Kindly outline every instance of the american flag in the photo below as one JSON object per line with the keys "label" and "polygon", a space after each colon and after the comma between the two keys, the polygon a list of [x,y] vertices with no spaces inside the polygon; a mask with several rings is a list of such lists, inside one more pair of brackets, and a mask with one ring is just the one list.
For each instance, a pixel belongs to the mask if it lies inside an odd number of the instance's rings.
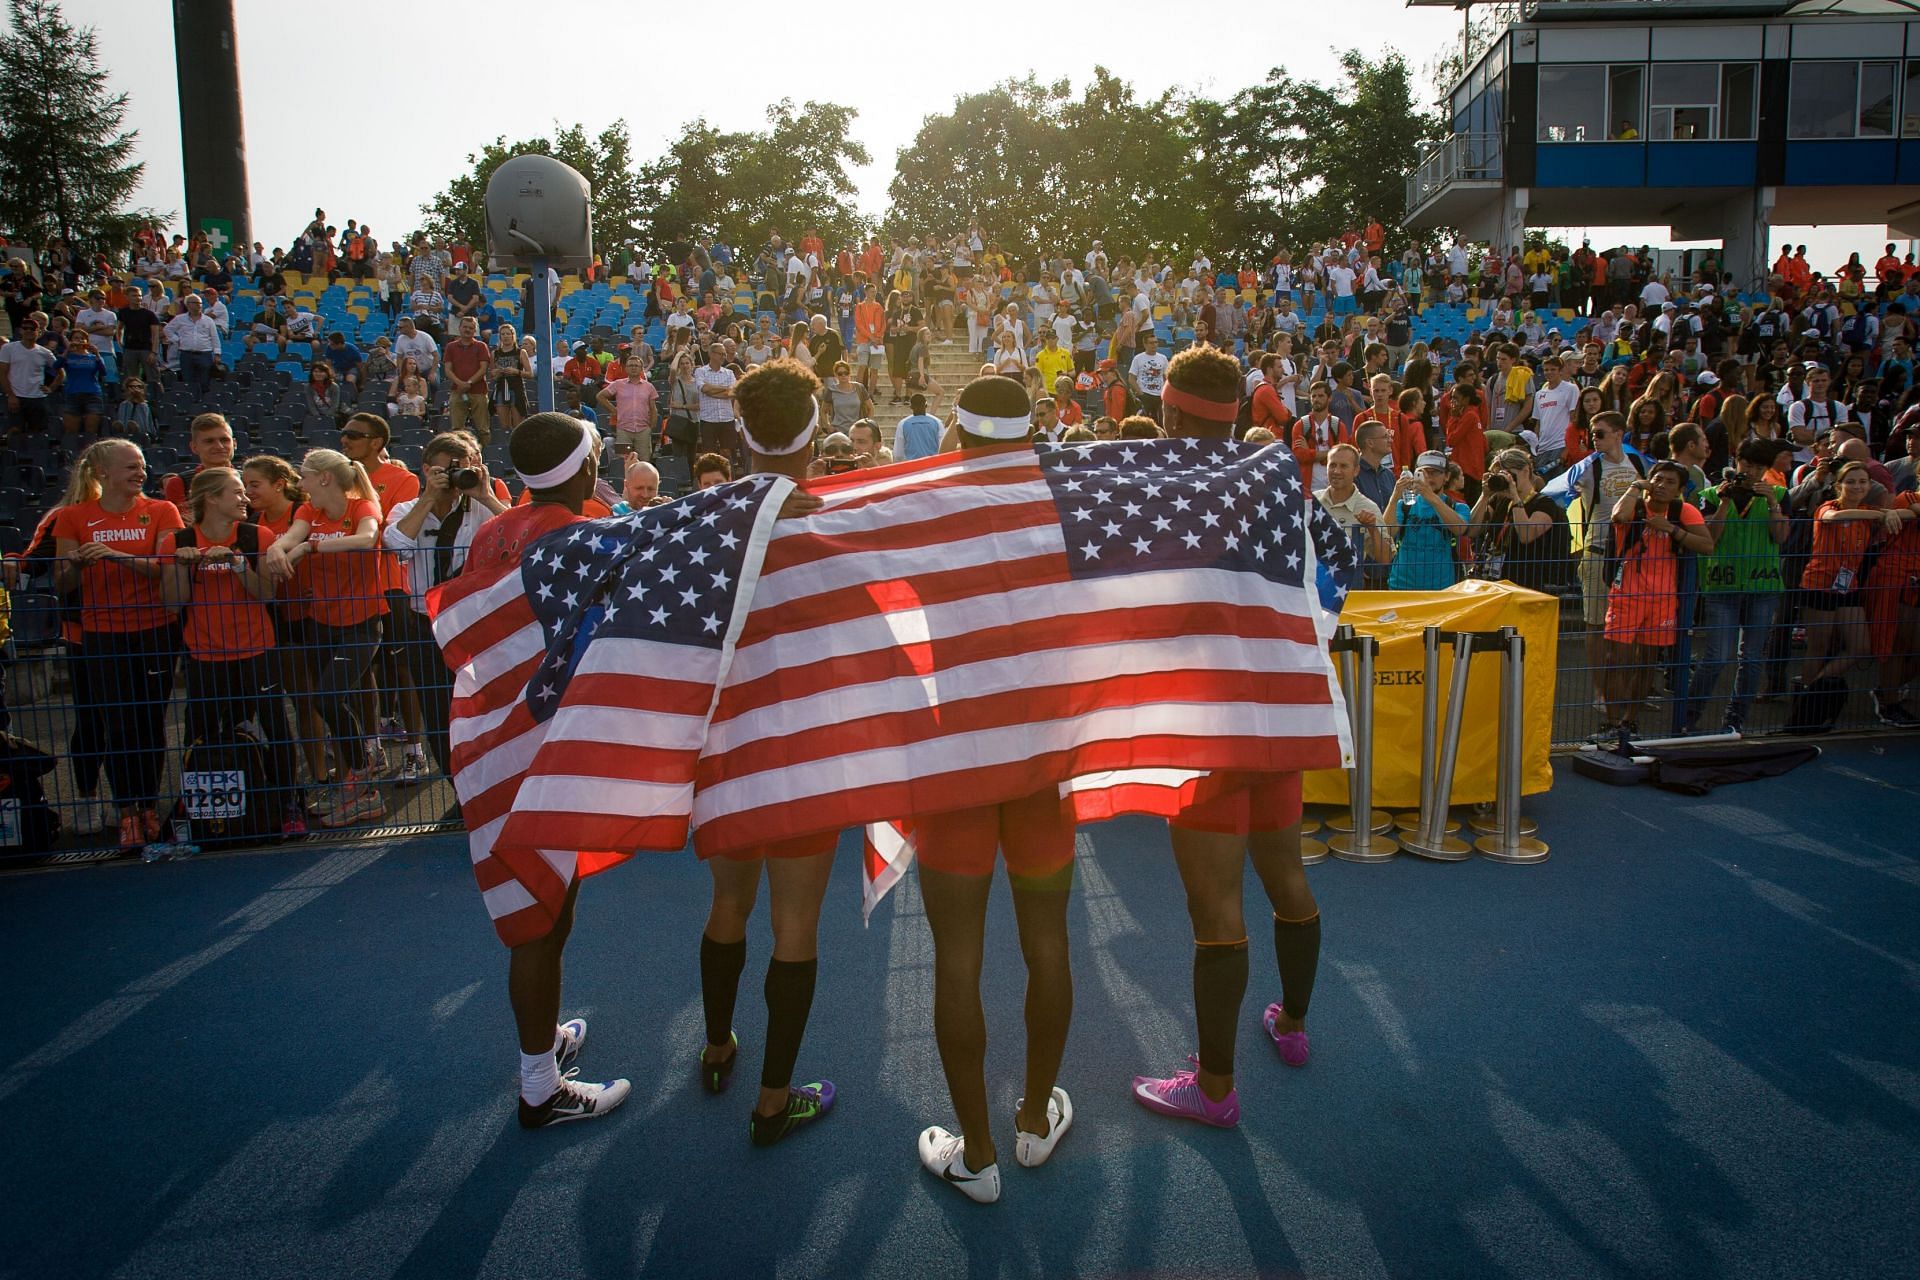
{"label": "american flag", "polygon": [[445,646],[497,609],[527,611],[512,652],[456,650],[456,692],[493,687],[498,704],[455,727],[457,786],[466,771],[514,793],[504,809],[466,810],[477,854],[499,868],[481,881],[497,926],[509,942],[545,931],[571,878],[639,849],[679,848],[691,817],[696,848],[707,855],[850,826],[868,826],[868,907],[899,877],[912,848],[906,815],[1002,801],[1061,785],[1081,818],[1174,811],[1219,771],[1268,772],[1340,766],[1347,732],[1316,598],[1320,557],[1350,573],[1351,547],[1306,493],[1285,450],[1177,440],[949,454],[813,484],[825,507],[804,518],[774,521],[789,482],[757,478],[631,517],[573,526],[534,546],[521,573],[443,609],[435,628]]}

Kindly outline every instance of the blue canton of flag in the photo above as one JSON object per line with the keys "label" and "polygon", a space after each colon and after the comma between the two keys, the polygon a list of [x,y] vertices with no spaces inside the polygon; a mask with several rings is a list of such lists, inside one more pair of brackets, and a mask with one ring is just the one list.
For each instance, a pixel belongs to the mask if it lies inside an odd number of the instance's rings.
{"label": "blue canton of flag", "polygon": [[538,721],[551,717],[591,639],[604,635],[720,650],[733,614],[742,565],[753,525],[774,478],[761,475],[695,493],[670,504],[560,528],[535,541],[522,562],[527,596],[545,637],[546,656],[527,690],[527,705]]}
{"label": "blue canton of flag", "polygon": [[1071,572],[1077,579],[1173,568],[1216,567],[1254,572],[1283,585],[1304,587],[1308,563],[1318,563],[1317,586],[1323,606],[1337,613],[1357,565],[1352,543],[1304,488],[1296,461],[1279,446],[1253,446],[1230,441],[1183,438],[1159,441],[1123,441],[1039,451],[1039,462],[1060,514]]}

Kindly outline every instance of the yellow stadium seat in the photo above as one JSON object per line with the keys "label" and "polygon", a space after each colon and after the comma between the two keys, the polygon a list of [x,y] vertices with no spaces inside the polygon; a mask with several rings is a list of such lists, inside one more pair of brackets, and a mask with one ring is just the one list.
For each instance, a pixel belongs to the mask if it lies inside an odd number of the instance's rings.
{"label": "yellow stadium seat", "polygon": [[371,307],[364,305],[351,305],[347,306],[347,311],[361,321],[367,320],[373,311]]}

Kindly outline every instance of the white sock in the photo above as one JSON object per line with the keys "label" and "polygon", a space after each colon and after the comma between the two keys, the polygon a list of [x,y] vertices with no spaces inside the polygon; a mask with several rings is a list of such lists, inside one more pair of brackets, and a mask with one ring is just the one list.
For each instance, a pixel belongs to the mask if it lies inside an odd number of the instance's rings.
{"label": "white sock", "polygon": [[533,1054],[520,1053],[520,1091],[522,1100],[531,1105],[538,1105],[548,1100],[558,1089],[560,1081],[556,1062],[552,1051]]}
{"label": "white sock", "polygon": [[406,748],[406,755],[410,758],[418,760],[424,759],[424,751],[423,744],[417,742],[409,744]]}

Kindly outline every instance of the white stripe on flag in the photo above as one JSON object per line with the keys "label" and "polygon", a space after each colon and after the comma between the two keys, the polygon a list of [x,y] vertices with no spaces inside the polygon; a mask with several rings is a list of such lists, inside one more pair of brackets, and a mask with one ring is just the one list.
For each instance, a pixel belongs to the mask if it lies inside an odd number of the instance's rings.
{"label": "white stripe on flag", "polygon": [[491,919],[497,920],[534,905],[536,901],[532,894],[517,880],[507,880],[483,893],[483,898]]}
{"label": "white stripe on flag", "polygon": [[700,790],[693,809],[696,824],[820,795],[830,795],[858,787],[928,777],[966,767],[981,768],[1021,762],[1056,751],[1147,736],[1291,738],[1334,737],[1336,718],[1331,707],[1245,703],[1188,703],[1160,702],[1138,707],[1105,708],[1048,722],[1029,722],[859,751],[845,751],[824,759],[798,762],[722,780]]}
{"label": "white stripe on flag", "polygon": [[[907,676],[838,687],[757,707],[710,726],[703,755],[719,755],[745,743],[770,740],[823,727],[880,715],[922,710],[989,695],[1041,689],[1131,675],[1206,670],[1319,676],[1322,659],[1314,645],[1281,640],[1249,640],[1230,636],[1198,635],[1012,654],[1002,658],[940,669],[925,676]],[[920,638],[916,629],[904,628],[898,640],[907,645]],[[908,615],[889,614],[895,624]]]}
{"label": "white stripe on flag", "polygon": [[1046,524],[1020,530],[995,533],[926,546],[864,549],[795,565],[765,574],[754,600],[754,609],[765,609],[852,586],[911,579],[933,573],[1042,556],[1063,554],[1066,549],[1058,524]]}
{"label": "white stripe on flag", "polygon": [[638,818],[686,815],[693,795],[693,783],[660,783],[587,774],[544,774],[528,778],[522,785],[513,810],[519,815],[540,813],[560,818],[577,813]]}
{"label": "white stripe on flag", "polygon": [[729,687],[827,659],[894,648],[910,641],[951,640],[983,628],[1110,611],[1184,605],[1221,605],[1262,608],[1303,619],[1308,609],[1319,610],[1304,589],[1246,580],[1250,575],[1229,569],[1183,569],[1140,573],[1072,582],[1054,582],[924,606],[900,613],[924,620],[924,628],[904,627],[886,616],[854,617],[796,631],[777,633],[737,649],[726,682]]}

